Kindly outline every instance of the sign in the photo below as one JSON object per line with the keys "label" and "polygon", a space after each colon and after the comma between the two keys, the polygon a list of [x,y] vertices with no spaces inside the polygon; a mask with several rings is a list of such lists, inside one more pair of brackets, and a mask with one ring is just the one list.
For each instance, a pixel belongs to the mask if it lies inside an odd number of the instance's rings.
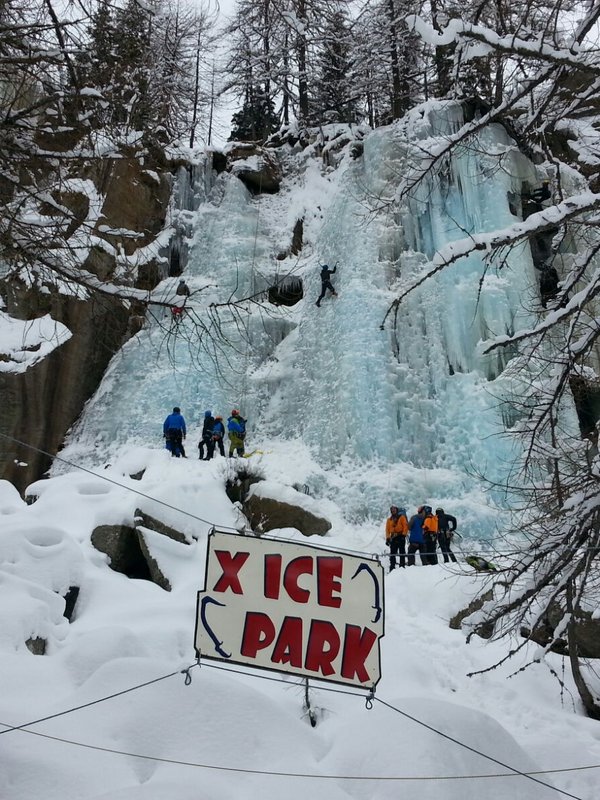
{"label": "sign", "polygon": [[374,687],[380,678],[379,640],[383,635],[383,568],[376,559],[358,557],[302,544],[214,531],[209,535],[204,590],[198,593],[195,648],[202,657],[368,688]]}

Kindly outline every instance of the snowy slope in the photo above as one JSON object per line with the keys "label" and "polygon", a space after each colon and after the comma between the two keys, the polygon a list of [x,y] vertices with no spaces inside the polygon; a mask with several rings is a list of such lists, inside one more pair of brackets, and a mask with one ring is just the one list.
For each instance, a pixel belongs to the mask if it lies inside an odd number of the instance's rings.
{"label": "snowy slope", "polygon": [[[234,527],[238,517],[223,492],[224,462],[174,461],[163,452],[137,450],[97,476],[75,472],[35,484],[29,491],[39,499],[28,507],[3,483],[0,510],[4,523],[0,546],[2,608],[0,681],[3,688],[0,719],[3,725],[19,725],[92,702],[165,675],[172,677],[19,731],[0,734],[0,796],[5,800],[27,800],[42,793],[49,800],[93,800],[280,797],[356,798],[493,798],[548,798],[560,795],[523,777],[506,777],[511,768],[525,772],[600,764],[597,724],[578,715],[570,690],[564,693],[550,671],[563,672],[557,656],[507,680],[519,663],[468,679],[466,674],[486,667],[502,656],[505,647],[475,638],[468,646],[462,633],[448,628],[448,618],[467,603],[482,581],[463,567],[420,567],[392,572],[386,580],[386,634],[382,643],[382,675],[373,710],[366,710],[364,698],[314,685],[310,698],[319,720],[313,730],[303,708],[303,685],[295,678],[264,673],[226,672],[211,661],[191,670],[193,682],[187,687],[179,670],[194,663],[193,638],[196,593],[202,586],[208,524],[147,500],[104,479],[110,479],[212,522]],[[156,536],[152,552],[173,587],[170,593],[147,581],[130,579],[109,569],[108,558],[91,547],[89,537],[96,524],[130,521],[137,506],[198,537],[190,546]],[[332,546],[383,552],[381,525],[350,526],[339,514],[327,541]],[[536,776],[587,800],[595,796],[596,770]],[[266,476],[298,478],[317,465],[290,461],[283,452],[262,458]],[[60,596],[70,584],[82,587],[71,624],[65,620]],[[37,635],[48,639],[46,656],[33,656],[23,641]],[[147,467],[141,482],[125,477],[133,465]],[[467,748],[497,759],[505,767]]]}

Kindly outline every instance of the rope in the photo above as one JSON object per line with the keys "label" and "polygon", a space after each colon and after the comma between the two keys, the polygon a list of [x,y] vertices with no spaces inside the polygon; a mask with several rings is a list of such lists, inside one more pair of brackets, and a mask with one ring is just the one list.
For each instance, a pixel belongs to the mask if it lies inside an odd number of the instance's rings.
{"label": "rope", "polygon": [[[75,711],[179,674],[186,674],[186,686],[191,682],[190,669],[200,664],[199,660],[188,667],[109,696],[24,725],[11,727],[0,734],[16,730],[43,738],[93,750],[163,763],[220,771],[248,774],[309,779],[396,782],[447,781],[494,779],[512,777],[524,777],[575,800],[583,799],[542,781],[533,776],[585,771],[600,768],[600,764],[526,772],[520,771],[446,734],[379,698],[373,698],[379,703],[448,740],[509,770],[505,773],[486,773],[475,775],[407,776],[354,775],[322,774],[251,769],[193,762],[125,751],[85,743],[28,730],[27,726]],[[302,688],[302,684],[272,676],[254,675],[253,676]],[[247,676],[253,674],[214,664],[206,664],[205,666]],[[327,687],[318,687],[325,691],[360,696],[355,692]]]}
{"label": "rope", "polygon": [[467,744],[441,731],[377,697],[374,699],[384,706],[432,732],[461,747],[513,772],[515,776],[520,776],[528,779],[546,788],[551,789],[575,800],[583,800],[583,799],[564,790],[558,788],[535,777],[530,773],[526,773]]}
{"label": "rope", "polygon": [[166,502],[153,497],[132,487],[124,485],[108,477],[55,454],[49,452],[16,438],[0,432],[0,437],[11,441],[63,463],[73,468],[78,469],[91,475],[98,479],[106,481],[122,489],[132,492],[137,495],[170,509],[178,512],[197,521],[203,522],[211,527],[214,527],[237,533],[237,529],[231,526],[212,522],[192,513],[178,508]]}
{"label": "rope", "polygon": [[99,752],[108,753],[161,763],[225,772],[278,777],[341,781],[346,780],[362,782],[368,781],[387,782],[408,782],[474,780],[523,777],[529,778],[546,787],[552,789],[576,800],[584,799],[566,792],[533,777],[534,775],[559,773],[600,768],[600,765],[594,765],[557,770],[537,771],[529,773],[491,773],[476,775],[422,776],[391,776],[369,775],[364,776],[337,774],[322,774],[265,770],[234,767],[181,760],[143,754],[94,745],[32,731],[23,730],[23,732],[34,736]]}
{"label": "rope", "polygon": [[[242,382],[241,405],[244,409],[247,401],[248,383],[248,371],[250,359],[250,340],[249,331],[247,331],[245,352],[244,357],[244,368]],[[255,266],[259,226],[260,222],[260,207],[257,201],[256,208],[256,222],[254,236],[252,258],[250,271],[251,275],[252,291],[255,292]],[[258,196],[262,195],[263,172],[261,171],[260,175]]]}
{"label": "rope", "polygon": [[[184,668],[120,691],[74,707],[16,726],[8,727],[6,730],[0,731],[0,735],[17,730],[22,730],[31,726],[75,712],[115,698],[159,682],[179,674],[185,674],[185,685],[189,685],[191,681],[190,671],[194,666],[200,666],[199,661],[185,668]],[[0,723],[5,726],[7,723]],[[25,732],[33,733],[30,730]]]}

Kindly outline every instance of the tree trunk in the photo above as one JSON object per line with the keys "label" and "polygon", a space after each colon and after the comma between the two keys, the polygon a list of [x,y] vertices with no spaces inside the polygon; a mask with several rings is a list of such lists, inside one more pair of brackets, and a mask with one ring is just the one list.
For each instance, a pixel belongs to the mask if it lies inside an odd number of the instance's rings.
{"label": "tree trunk", "polygon": [[575,634],[575,627],[576,623],[575,618],[573,600],[573,582],[569,581],[566,593],[566,609],[570,617],[567,627],[567,638],[570,666],[575,684],[587,715],[593,719],[600,720],[600,706],[596,701],[585,681],[581,671],[579,658],[577,652],[577,646]]}

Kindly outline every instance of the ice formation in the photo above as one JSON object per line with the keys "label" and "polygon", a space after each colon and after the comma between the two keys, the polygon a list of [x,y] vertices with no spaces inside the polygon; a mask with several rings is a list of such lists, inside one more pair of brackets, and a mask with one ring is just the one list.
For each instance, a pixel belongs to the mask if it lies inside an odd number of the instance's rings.
{"label": "ice formation", "polygon": [[[253,442],[264,448],[275,438],[289,439],[291,450],[301,438],[324,468],[340,471],[349,460],[364,465],[361,496],[341,490],[340,500],[351,517],[379,515],[392,495],[407,506],[432,498],[470,517],[479,535],[490,535],[491,515],[473,513],[473,506],[486,505],[473,473],[498,481],[515,456],[505,436],[499,400],[504,390],[500,357],[481,357],[480,342],[510,332],[527,320],[536,301],[536,282],[528,247],[515,251],[500,263],[485,263],[485,253],[466,256],[409,296],[400,306],[396,330],[380,328],[387,308],[400,289],[410,283],[436,251],[467,235],[510,225],[518,219],[509,198],[518,196],[523,180],[535,180],[534,170],[500,126],[488,126],[399,202],[398,188],[422,155],[422,147],[444,141],[463,121],[459,104],[444,107],[426,105],[412,112],[400,126],[378,130],[365,136],[363,157],[353,159],[347,146],[337,168],[325,167],[313,148],[282,151],[287,174],[279,194],[253,197],[235,175],[214,173],[208,158],[191,186],[182,170],[178,194],[194,227],[184,276],[193,292],[182,320],[175,323],[164,309],[114,359],[106,377],[71,441],[76,449],[106,460],[119,443],[160,444],[162,418],[174,404],[182,406],[189,422],[200,424],[205,407],[227,416],[231,408],[242,406]],[[226,309],[220,312],[225,343],[213,345],[208,337],[216,309],[209,304],[247,298],[283,279],[302,279],[304,297],[294,308],[272,307],[262,310],[251,302],[241,302],[233,317]],[[334,280],[340,294],[316,308],[320,263],[339,264]],[[276,260],[289,243],[295,222],[303,219],[304,245],[300,255]],[[156,294],[175,301],[176,278],[168,278]],[[321,486],[323,496],[333,487]]]}

